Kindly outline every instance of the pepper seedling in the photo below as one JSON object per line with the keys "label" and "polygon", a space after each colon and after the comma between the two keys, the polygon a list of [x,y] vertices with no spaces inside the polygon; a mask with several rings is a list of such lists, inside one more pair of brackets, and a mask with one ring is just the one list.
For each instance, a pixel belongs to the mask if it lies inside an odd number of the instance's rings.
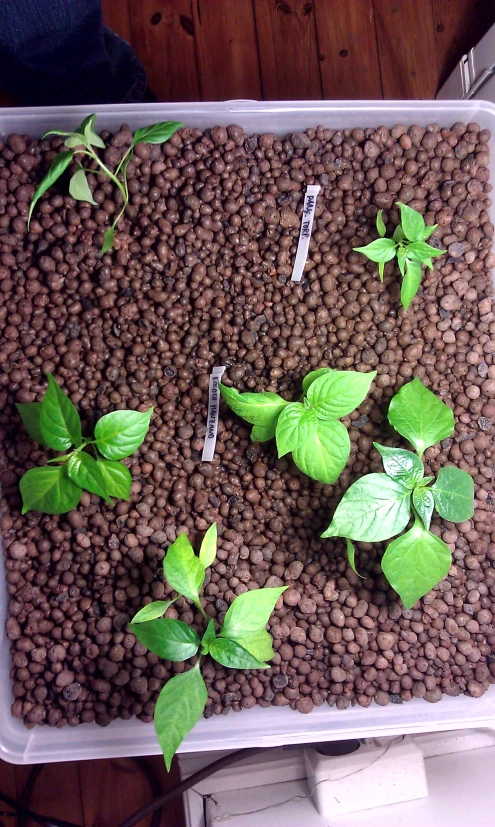
{"label": "pepper seedling", "polygon": [[438,249],[426,243],[427,239],[432,235],[438,225],[426,226],[422,214],[405,204],[397,202],[401,212],[401,223],[395,228],[392,238],[385,238],[386,229],[383,219],[383,210],[379,210],[376,219],[376,225],[380,238],[363,247],[357,247],[353,250],[361,253],[371,260],[378,263],[379,277],[383,281],[385,263],[397,256],[398,265],[402,276],[401,293],[401,304],[407,310],[418,291],[421,280],[421,269],[422,263],[433,270],[432,258],[444,254],[446,250]]}
{"label": "pepper seedling", "polygon": [[208,692],[200,670],[201,656],[208,655],[221,665],[236,670],[252,670],[269,668],[267,661],[274,657],[271,638],[265,627],[278,599],[287,587],[254,589],[241,594],[234,599],[221,624],[208,616],[201,602],[199,592],[203,583],[206,570],[215,561],[217,542],[217,526],[214,522],[206,532],[197,557],[186,534],[181,534],[169,548],[163,561],[163,571],[168,584],[181,596],[189,599],[200,612],[207,624],[201,639],[196,630],[182,621],[162,616],[177,599],[149,603],[135,615],[129,628],[141,643],[149,650],[165,660],[179,662],[192,658],[200,651],[200,655],[192,668],[171,678],[162,689],[156,704],[154,716],[155,728],[168,771],[174,755],[183,739],[199,720],[205,708]]}
{"label": "pepper seedling", "polygon": [[[84,119],[74,132],[63,131],[54,129],[48,130],[42,137],[53,135],[65,136],[66,149],[55,156],[48,171],[37,188],[31,202],[28,217],[28,230],[35,205],[42,195],[57,181],[73,160],[78,160],[78,168],[69,181],[69,193],[74,199],[87,202],[98,207],[88,183],[87,174],[101,175],[110,179],[119,190],[123,200],[123,204],[112,225],[104,234],[104,242],[101,250],[102,254],[110,251],[114,243],[115,229],[129,202],[127,167],[133,155],[136,144],[141,143],[157,144],[166,142],[183,124],[179,122],[164,122],[137,129],[133,136],[131,143],[114,172],[100,158],[94,147],[105,150],[106,146],[102,139],[93,129],[97,114],[91,114]],[[81,165],[81,160],[88,156],[100,169],[89,169]]]}
{"label": "pepper seedling", "polygon": [[145,412],[118,410],[103,416],[97,422],[93,437],[83,437],[79,414],[72,402],[64,393],[51,374],[47,374],[48,388],[41,403],[36,402],[16,405],[25,428],[29,435],[38,443],[59,452],[73,450],[48,461],[47,465],[30,469],[20,479],[20,489],[23,501],[22,513],[33,510],[48,514],[62,514],[73,509],[78,505],[83,489],[102,497],[107,503],[112,504],[111,496],[129,501],[132,479],[129,469],[118,461],[131,455],[142,443],[147,433],[153,408]]}
{"label": "pepper seedling", "polygon": [[279,459],[291,452],[294,462],[301,471],[317,481],[332,485],[337,479],[345,466],[350,453],[350,443],[347,431],[339,419],[349,414],[364,401],[377,371],[365,373],[350,371],[339,371],[324,367],[310,373],[303,379],[303,396],[300,402],[288,402],[274,392],[239,393],[236,389],[220,384],[221,396],[233,411],[254,426],[251,433],[251,440],[263,442],[275,437]]}
{"label": "pepper seedling", "polygon": [[472,477],[465,471],[454,466],[446,466],[440,469],[435,483],[430,486],[434,476],[424,476],[424,468],[421,459],[425,450],[451,434],[454,428],[454,418],[451,409],[424,386],[418,377],[406,385],[391,399],[388,415],[389,424],[413,445],[417,453],[373,443],[382,458],[385,472],[366,475],[350,486],[336,509],[331,524],[321,537],[346,537],[350,563],[355,570],[353,544],[349,541],[377,542],[386,540],[403,531],[407,526],[412,515],[414,521],[411,528],[387,546],[382,559],[382,570],[394,590],[399,594],[406,609],[410,608],[446,576],[451,564],[451,554],[447,545],[429,530],[433,510],[450,522],[468,521],[474,513],[474,485]]}

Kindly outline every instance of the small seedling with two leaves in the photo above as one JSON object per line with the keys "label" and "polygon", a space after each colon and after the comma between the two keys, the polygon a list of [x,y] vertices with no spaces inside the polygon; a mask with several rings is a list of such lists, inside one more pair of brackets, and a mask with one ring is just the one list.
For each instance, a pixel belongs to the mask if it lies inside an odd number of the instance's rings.
{"label": "small seedling with two leaves", "polygon": [[422,457],[425,450],[451,435],[454,428],[454,418],[451,409],[424,386],[418,377],[401,389],[391,400],[388,416],[390,424],[415,447],[416,452],[375,444],[382,458],[385,472],[366,475],[350,486],[337,508],[330,525],[321,537],[346,537],[350,563],[354,570],[354,548],[351,541],[376,542],[387,540],[405,530],[412,515],[414,522],[410,529],[388,545],[382,559],[382,569],[390,584],[400,596],[407,609],[439,583],[448,573],[451,563],[451,555],[448,546],[429,529],[434,508],[445,520],[456,522],[468,520],[474,515],[474,485],[472,477],[465,471],[454,466],[446,466],[440,469],[435,483],[430,486],[434,476],[424,476]]}
{"label": "small seedling with two leaves", "polygon": [[303,398],[297,402],[288,402],[274,392],[240,393],[233,388],[220,384],[222,398],[236,414],[254,426],[251,435],[253,441],[265,442],[275,437],[279,458],[291,452],[294,462],[302,472],[321,483],[334,484],[345,466],[350,453],[350,443],[347,431],[339,419],[349,414],[364,401],[377,371],[366,373],[350,371],[339,371],[328,368],[321,368],[308,374],[303,381]]}
{"label": "small seedling with two leaves", "polygon": [[[183,124],[179,122],[164,122],[137,129],[130,144],[114,172],[101,159],[95,149],[106,149],[103,139],[94,130],[96,115],[92,114],[85,118],[75,131],[71,132],[52,129],[44,134],[43,138],[52,135],[66,136],[65,144],[66,149],[55,156],[48,171],[37,188],[30,205],[28,220],[28,230],[35,205],[44,193],[55,183],[74,160],[78,161],[78,168],[71,177],[69,185],[69,193],[75,199],[97,206],[87,180],[87,174],[100,175],[109,179],[116,185],[122,197],[122,206],[112,225],[104,234],[104,241],[101,252],[105,253],[112,249],[114,243],[115,229],[129,202],[127,168],[132,158],[136,144],[141,143],[161,144],[168,140]],[[86,157],[94,162],[98,169],[89,169],[81,164],[81,159]]]}
{"label": "small seedling with two leaves", "polygon": [[83,437],[79,415],[71,400],[66,396],[51,374],[47,374],[48,388],[41,403],[16,404],[25,428],[31,437],[38,443],[59,452],[73,450],[48,461],[47,465],[30,469],[21,477],[20,486],[23,502],[22,514],[32,510],[48,514],[62,514],[75,508],[79,503],[83,489],[101,497],[112,505],[111,496],[129,501],[132,478],[129,469],[118,461],[131,455],[142,443],[147,433],[153,408],[145,412],[118,410],[101,417],[95,426],[94,437]]}
{"label": "small seedling with two leaves", "polygon": [[200,650],[200,656],[192,668],[175,676],[166,683],[160,694],[155,707],[154,722],[157,735],[168,770],[175,752],[185,736],[196,724],[204,711],[208,694],[200,669],[201,656],[208,655],[224,667],[239,670],[252,670],[269,668],[267,661],[274,657],[271,638],[265,627],[278,599],[287,587],[254,589],[235,597],[221,625],[205,613],[199,593],[204,580],[206,570],[215,561],[217,541],[217,527],[214,522],[205,534],[198,557],[186,535],[182,533],[169,548],[163,562],[164,575],[168,583],[178,594],[190,600],[202,615],[207,625],[201,639],[196,630],[177,619],[163,617],[166,611],[177,599],[153,602],[143,607],[133,618],[129,628],[145,647],[163,659],[174,662],[181,662],[195,656]]}
{"label": "small seedling with two leaves", "polygon": [[383,281],[385,263],[397,256],[398,265],[402,276],[401,295],[401,303],[407,311],[418,290],[421,280],[421,269],[422,263],[433,270],[432,258],[445,254],[445,250],[440,250],[426,243],[428,238],[433,234],[438,225],[426,226],[421,214],[405,204],[398,202],[401,213],[401,223],[395,228],[392,238],[385,238],[386,229],[383,219],[383,209],[377,213],[376,224],[380,238],[363,247],[357,247],[353,249],[363,254],[373,261],[378,263],[379,277]]}

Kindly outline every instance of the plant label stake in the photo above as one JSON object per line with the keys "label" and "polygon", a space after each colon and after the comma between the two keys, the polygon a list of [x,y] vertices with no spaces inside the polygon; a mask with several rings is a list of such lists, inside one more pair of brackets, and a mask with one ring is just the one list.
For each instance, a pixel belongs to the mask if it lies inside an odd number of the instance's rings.
{"label": "plant label stake", "polygon": [[308,254],[309,246],[314,218],[317,197],[320,190],[320,185],[309,185],[306,190],[304,202],[300,233],[297,251],[291,281],[296,283],[301,281]]}
{"label": "plant label stake", "polygon": [[224,365],[219,367],[214,367],[210,376],[209,383],[209,395],[208,406],[207,427],[204,446],[202,456],[202,461],[211,461],[213,460],[216,443],[218,426],[220,393],[219,388],[220,379],[227,368]]}

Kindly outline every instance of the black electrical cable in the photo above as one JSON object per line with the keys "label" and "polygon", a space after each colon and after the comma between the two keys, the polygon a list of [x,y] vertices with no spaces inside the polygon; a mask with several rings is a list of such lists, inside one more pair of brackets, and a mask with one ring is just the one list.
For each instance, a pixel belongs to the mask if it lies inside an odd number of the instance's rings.
{"label": "black electrical cable", "polygon": [[[242,749],[224,756],[195,773],[165,793],[160,793],[159,783],[149,765],[142,759],[134,759],[146,776],[153,792],[154,798],[118,825],[118,827],[132,827],[147,816],[154,815],[150,827],[158,827],[160,820],[160,812],[164,805],[220,770],[273,747],[265,748],[258,747]],[[19,802],[13,799],[5,793],[0,790],[0,799],[15,811],[20,819],[18,827],[22,827],[22,823],[29,819],[42,827],[83,827],[55,817],[41,815],[33,811],[27,806],[31,797],[35,784],[45,765],[34,766],[31,771]]]}

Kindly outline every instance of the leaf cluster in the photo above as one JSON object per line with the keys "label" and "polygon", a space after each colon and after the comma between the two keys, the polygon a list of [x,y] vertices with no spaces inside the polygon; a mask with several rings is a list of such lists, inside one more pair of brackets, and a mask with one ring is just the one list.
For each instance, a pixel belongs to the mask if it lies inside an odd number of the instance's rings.
{"label": "leaf cluster", "polygon": [[[146,648],[168,661],[180,662],[197,655],[209,655],[220,664],[229,668],[246,670],[268,668],[266,661],[274,656],[271,638],[265,627],[276,602],[286,587],[260,589],[245,592],[234,599],[221,624],[209,617],[202,606],[199,593],[208,567],[212,565],[216,555],[217,527],[214,522],[205,534],[198,557],[186,535],[182,533],[169,548],[163,562],[164,575],[169,585],[181,596],[191,600],[204,617],[207,624],[201,639],[196,630],[179,620],[163,616],[177,598],[167,601],[155,601],[143,607],[135,616],[130,625],[131,630]],[[200,671],[200,659],[191,669],[170,679],[162,689],[156,705],[154,720],[157,734],[168,770],[174,754],[185,736],[199,720],[206,704],[207,690]]]}
{"label": "leaf cluster", "polygon": [[[47,172],[35,192],[31,202],[28,217],[28,228],[36,204],[41,197],[61,176],[69,166],[73,160],[77,160],[77,169],[71,176],[69,184],[69,193],[75,199],[97,206],[87,179],[87,173],[107,177],[118,187],[123,199],[123,205],[112,225],[104,234],[104,241],[101,252],[105,253],[112,249],[114,243],[115,229],[129,202],[127,175],[127,167],[133,155],[136,144],[144,142],[154,144],[162,143],[168,140],[183,124],[179,122],[164,122],[138,129],[134,134],[130,144],[114,172],[100,158],[95,149],[105,149],[105,144],[101,138],[94,130],[96,114],[91,114],[84,119],[74,132],[53,129],[44,134],[43,138],[52,135],[65,136],[65,149],[55,156]],[[97,169],[90,169],[82,165],[81,161],[85,156],[97,165]]]}
{"label": "leaf cluster", "polygon": [[357,247],[353,249],[365,255],[371,260],[378,263],[379,275],[383,282],[385,263],[397,257],[398,265],[402,276],[401,295],[401,302],[404,308],[408,309],[418,290],[421,279],[421,269],[422,263],[433,270],[433,258],[444,254],[446,250],[440,250],[425,242],[433,233],[438,225],[426,226],[422,214],[405,204],[397,202],[401,212],[401,223],[395,228],[392,238],[385,238],[386,229],[383,219],[383,209],[377,213],[376,224],[380,238],[363,247]]}
{"label": "leaf cluster", "polygon": [[377,371],[365,373],[350,371],[339,371],[324,367],[310,373],[303,379],[303,398],[296,402],[288,402],[274,392],[240,393],[235,389],[220,383],[220,391],[223,399],[235,413],[253,425],[251,436],[252,441],[263,442],[275,437],[279,458],[291,453],[294,461],[301,471],[314,479],[327,484],[335,482],[345,466],[350,452],[350,443],[347,431],[339,419],[349,414],[364,401]]}
{"label": "leaf cluster", "polygon": [[454,420],[452,410],[424,386],[418,377],[401,389],[392,399],[388,415],[389,423],[412,444],[417,453],[374,443],[382,458],[385,472],[366,475],[350,486],[336,509],[331,524],[321,537],[343,536],[352,550],[350,562],[354,569],[354,550],[350,541],[377,542],[386,540],[402,532],[413,516],[413,526],[388,546],[382,559],[382,569],[390,584],[399,594],[406,608],[410,608],[447,575],[451,562],[450,550],[444,542],[429,530],[434,509],[446,520],[456,522],[471,519],[474,509],[474,485],[472,477],[462,469],[452,466],[441,467],[434,485],[430,485],[434,477],[425,475],[421,458],[425,450],[451,434],[454,428]]}
{"label": "leaf cluster", "polygon": [[46,466],[31,468],[20,479],[20,489],[23,501],[23,514],[30,510],[51,514],[61,514],[73,509],[78,505],[83,489],[99,496],[111,504],[111,497],[129,500],[132,479],[129,469],[117,461],[129,456],[141,445],[147,433],[153,408],[143,412],[118,410],[101,417],[95,426],[94,437],[83,437],[80,418],[77,409],[59,386],[51,374],[47,374],[48,387],[41,403],[16,404],[24,426],[35,441],[58,452],[73,450],[49,461]]}

